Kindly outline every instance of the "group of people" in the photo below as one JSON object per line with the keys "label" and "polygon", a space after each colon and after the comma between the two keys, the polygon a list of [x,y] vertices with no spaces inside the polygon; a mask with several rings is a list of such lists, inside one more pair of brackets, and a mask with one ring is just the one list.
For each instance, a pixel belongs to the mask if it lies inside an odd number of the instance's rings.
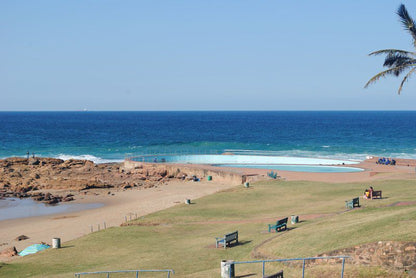
{"label": "group of people", "polygon": [[364,199],[372,199],[372,194],[374,190],[372,186],[370,186],[370,189],[366,189],[364,193]]}
{"label": "group of people", "polygon": [[391,159],[383,157],[384,158],[379,158],[376,162],[376,164],[389,165],[395,165],[396,163],[397,162],[393,159]]}

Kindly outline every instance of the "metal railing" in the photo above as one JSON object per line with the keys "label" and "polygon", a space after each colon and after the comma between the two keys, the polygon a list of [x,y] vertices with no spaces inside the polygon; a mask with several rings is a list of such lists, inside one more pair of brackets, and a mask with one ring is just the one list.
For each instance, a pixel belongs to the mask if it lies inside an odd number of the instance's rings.
{"label": "metal railing", "polygon": [[242,264],[262,263],[262,277],[266,276],[265,275],[265,265],[266,263],[275,262],[280,262],[299,261],[303,261],[302,268],[302,278],[306,277],[305,276],[305,262],[307,261],[314,260],[335,259],[342,259],[342,263],[341,278],[345,277],[344,276],[344,273],[345,259],[350,258],[352,258],[349,256],[329,256],[325,257],[319,257],[297,258],[284,259],[264,260],[248,261],[238,262],[232,262],[228,263],[229,277],[231,277],[232,270],[231,265]]}
{"label": "metal railing", "polygon": [[108,271],[88,272],[84,272],[76,273],[74,274],[76,278],[80,278],[82,274],[83,275],[102,274],[106,274],[106,278],[110,278],[111,277],[110,274],[119,273],[134,273],[136,278],[140,277],[139,276],[139,273],[158,272],[166,272],[167,274],[167,278],[168,278],[172,277],[169,275],[174,274],[174,271],[171,269],[163,269],[161,270],[128,270],[112,271]]}

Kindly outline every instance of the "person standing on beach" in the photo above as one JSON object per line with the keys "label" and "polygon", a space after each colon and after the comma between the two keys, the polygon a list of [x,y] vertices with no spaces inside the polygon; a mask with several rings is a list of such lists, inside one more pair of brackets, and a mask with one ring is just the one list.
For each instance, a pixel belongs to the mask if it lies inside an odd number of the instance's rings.
{"label": "person standing on beach", "polygon": [[27,154],[27,159],[29,159],[30,154],[28,150],[26,154]]}

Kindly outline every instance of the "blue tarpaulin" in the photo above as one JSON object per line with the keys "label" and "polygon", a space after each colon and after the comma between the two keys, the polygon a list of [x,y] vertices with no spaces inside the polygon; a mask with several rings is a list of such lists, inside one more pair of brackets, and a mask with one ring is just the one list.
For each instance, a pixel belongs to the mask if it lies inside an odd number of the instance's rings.
{"label": "blue tarpaulin", "polygon": [[27,255],[36,253],[42,250],[50,248],[50,246],[45,244],[35,244],[26,248],[20,252],[19,251],[19,256],[25,256]]}

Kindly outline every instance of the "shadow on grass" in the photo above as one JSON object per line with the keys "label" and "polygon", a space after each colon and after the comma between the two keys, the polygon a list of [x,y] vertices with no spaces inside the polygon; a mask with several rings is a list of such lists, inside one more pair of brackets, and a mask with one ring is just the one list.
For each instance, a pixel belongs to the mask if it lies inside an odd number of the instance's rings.
{"label": "shadow on grass", "polygon": [[235,276],[237,278],[241,278],[253,276],[255,276],[257,275],[253,273],[251,274],[247,274],[243,275]]}
{"label": "shadow on grass", "polygon": [[64,246],[61,246],[60,249],[71,248],[75,247],[75,245],[68,245]]}
{"label": "shadow on grass", "polygon": [[[238,244],[234,242],[235,243],[229,244],[228,243],[227,248],[232,248],[236,247],[240,245],[244,245],[248,244],[252,242],[250,239],[250,241],[246,240],[242,240],[244,241],[239,241],[239,243]],[[218,247],[218,248],[216,246],[216,244],[211,244],[207,246],[204,248],[217,249],[221,249],[225,249],[221,243]]]}
{"label": "shadow on grass", "polygon": [[244,241],[239,241],[238,244],[235,243],[230,246],[231,247],[232,247],[240,245],[244,245],[248,244],[252,242],[251,240],[242,240]]}
{"label": "shadow on grass", "polygon": [[[270,232],[267,231],[267,233],[274,234],[280,234],[293,230],[299,228],[297,227],[287,227],[286,229],[281,231],[277,231],[273,230]],[[299,223],[302,221],[298,222]]]}

